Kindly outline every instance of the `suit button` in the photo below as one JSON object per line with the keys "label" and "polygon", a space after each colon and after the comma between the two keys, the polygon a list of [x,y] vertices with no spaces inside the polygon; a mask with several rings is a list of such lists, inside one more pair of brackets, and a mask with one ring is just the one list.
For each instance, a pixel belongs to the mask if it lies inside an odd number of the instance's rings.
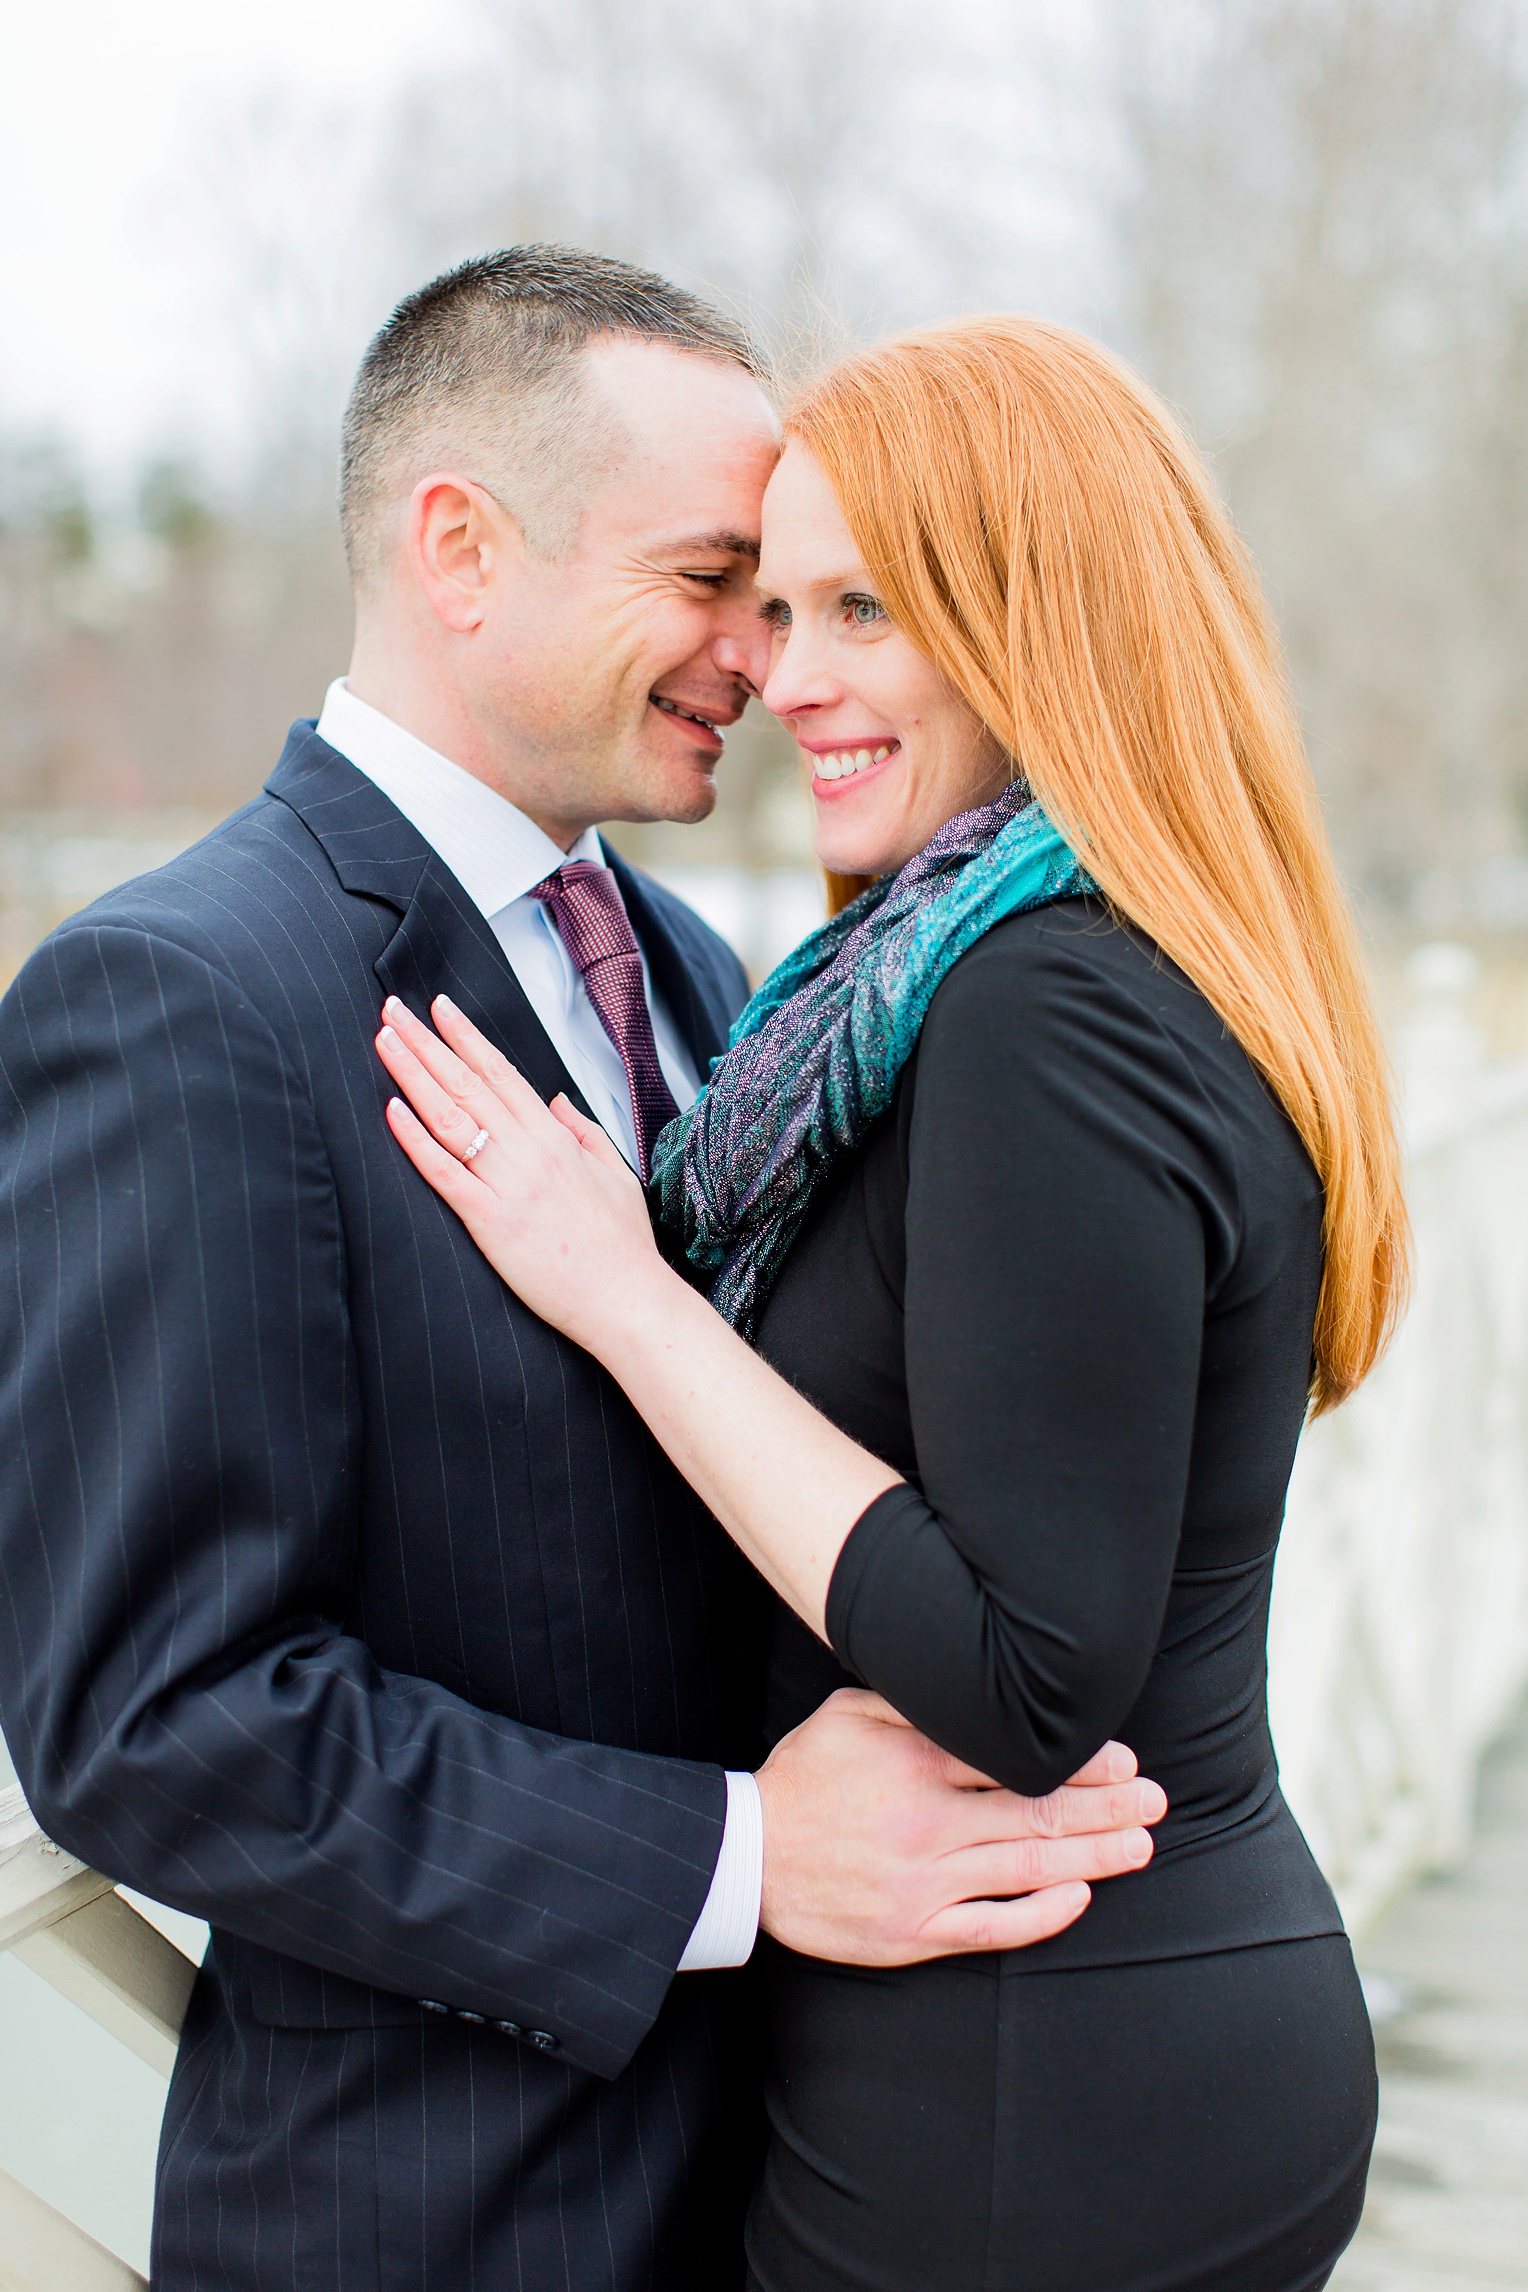
{"label": "suit button", "polygon": [[493,2025],[498,2032],[508,2037],[519,2038],[524,2035],[522,2026],[511,2020],[498,2020]]}
{"label": "suit button", "polygon": [[480,2013],[466,2009],[457,2009],[456,2018],[471,2025],[478,2026],[486,2025],[487,2017]]}
{"label": "suit button", "polygon": [[430,2013],[443,2015],[449,2013],[451,2009],[443,2002],[431,1999],[422,1999],[418,2002],[422,2009]]}
{"label": "suit button", "polygon": [[528,2041],[539,2049],[551,2052],[558,2049],[559,2041],[552,2033],[539,2030],[525,2031]]}

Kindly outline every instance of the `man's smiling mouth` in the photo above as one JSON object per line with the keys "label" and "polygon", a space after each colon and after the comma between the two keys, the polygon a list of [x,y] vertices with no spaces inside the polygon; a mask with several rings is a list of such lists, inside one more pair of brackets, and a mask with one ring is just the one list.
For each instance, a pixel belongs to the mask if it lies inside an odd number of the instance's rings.
{"label": "man's smiling mouth", "polygon": [[719,727],[715,722],[662,696],[651,694],[650,698],[654,706],[666,713],[697,723],[713,734],[718,733]]}

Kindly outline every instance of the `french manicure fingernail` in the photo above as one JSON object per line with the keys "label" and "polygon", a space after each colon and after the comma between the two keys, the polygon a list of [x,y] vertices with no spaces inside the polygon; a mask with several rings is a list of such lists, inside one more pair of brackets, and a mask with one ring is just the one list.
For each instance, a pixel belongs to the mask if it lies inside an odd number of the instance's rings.
{"label": "french manicure fingernail", "polygon": [[435,1007],[441,1009],[454,1016],[459,1014],[455,1005],[449,996],[442,992],[435,997]]}
{"label": "french manicure fingernail", "polygon": [[385,1044],[389,1047],[401,1047],[401,1039],[391,1025],[385,1025],[380,1031],[378,1038],[379,1044]]}

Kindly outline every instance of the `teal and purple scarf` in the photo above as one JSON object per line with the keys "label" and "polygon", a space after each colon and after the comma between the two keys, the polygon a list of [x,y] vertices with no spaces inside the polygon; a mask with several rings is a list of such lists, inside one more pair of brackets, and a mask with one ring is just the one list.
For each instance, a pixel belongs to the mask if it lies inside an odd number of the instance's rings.
{"label": "teal and purple scarf", "polygon": [[711,1303],[749,1338],[819,1184],[839,1156],[856,1148],[889,1105],[936,988],[956,961],[975,941],[1008,915],[1096,888],[1021,780],[992,802],[950,820],[894,877],[882,878],[787,956],[747,1003],[701,1097],[662,1131],[654,1145],[651,1183],[666,1243],[708,1287]]}

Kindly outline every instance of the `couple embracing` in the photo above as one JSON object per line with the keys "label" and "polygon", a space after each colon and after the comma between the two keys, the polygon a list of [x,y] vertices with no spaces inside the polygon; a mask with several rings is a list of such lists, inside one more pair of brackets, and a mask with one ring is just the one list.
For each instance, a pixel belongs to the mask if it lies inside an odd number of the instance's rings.
{"label": "couple embracing", "polygon": [[[29,961],[0,1014],[2,1178],[17,1266],[0,1311],[0,1718],[43,1828],[106,1872],[210,1922],[161,2138],[153,2280],[167,2292],[1299,2292],[1323,2284],[1358,2219],[1376,2103],[1368,2024],[1337,1910],[1279,1793],[1263,1693],[1268,1586],[1298,1431],[1372,1366],[1404,1286],[1405,1232],[1382,1055],[1262,602],[1208,479],[1164,409],[1111,357],[1063,328],[999,317],[930,330],[844,360],[777,417],[742,333],[663,280],[573,250],[526,248],[472,262],[405,301],[367,351],[347,415],[342,510],[358,605],[355,658],[255,801],[188,854],[73,918]],[[749,999],[736,959],[680,902],[603,847],[598,822],[704,817],[726,726],[756,693],[800,744],[825,868],[864,887]]]}

